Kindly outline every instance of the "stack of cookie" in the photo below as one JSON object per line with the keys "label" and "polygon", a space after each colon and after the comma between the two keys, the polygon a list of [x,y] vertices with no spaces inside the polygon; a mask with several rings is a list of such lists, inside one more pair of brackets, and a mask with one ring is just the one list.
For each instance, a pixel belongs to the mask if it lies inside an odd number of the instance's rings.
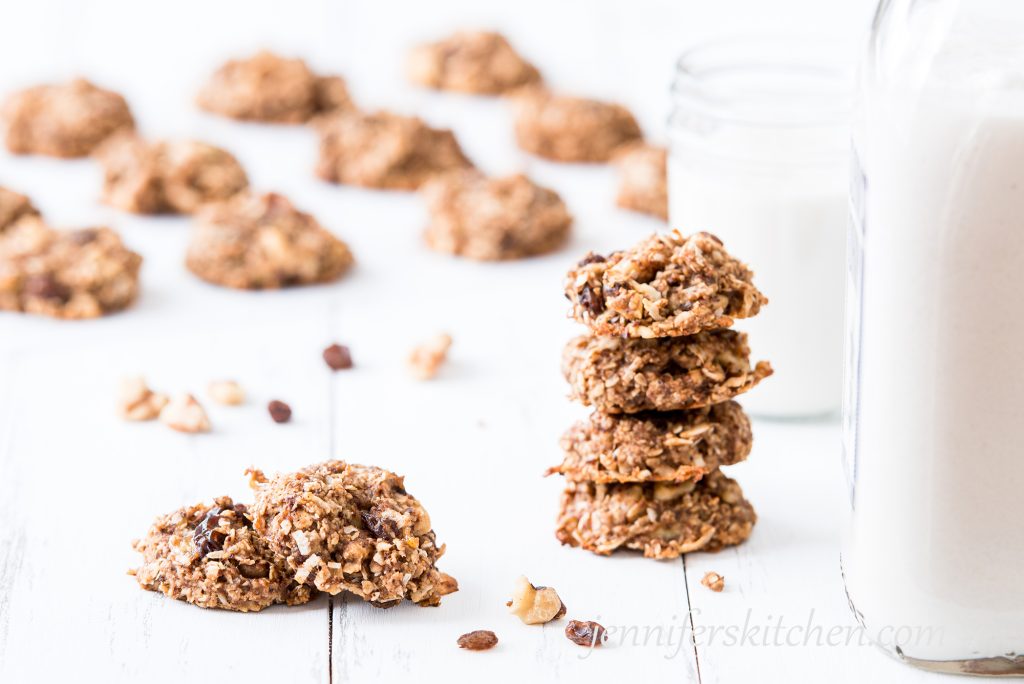
{"label": "stack of cookie", "polygon": [[737,484],[718,469],[747,458],[752,441],[749,419],[734,400],[773,372],[765,361],[752,366],[745,334],[729,329],[735,319],[755,316],[768,299],[751,283],[753,272],[726,252],[718,238],[705,232],[686,237],[675,231],[653,236],[631,248],[605,257],[591,253],[567,274],[566,295],[572,304],[572,316],[590,330],[569,342],[563,354],[563,372],[572,389],[570,397],[596,409],[592,415],[569,430],[563,437],[564,463],[551,470],[567,477],[556,534],[561,542],[605,555],[620,548],[639,550],[651,558],[672,558],[696,550],[712,551],[740,543],[749,536],[757,517]]}

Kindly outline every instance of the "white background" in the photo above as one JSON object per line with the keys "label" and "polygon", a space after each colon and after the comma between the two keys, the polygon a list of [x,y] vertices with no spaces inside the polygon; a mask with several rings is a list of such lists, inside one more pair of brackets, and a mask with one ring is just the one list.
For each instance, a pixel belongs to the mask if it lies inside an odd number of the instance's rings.
{"label": "white background", "polygon": [[[201,284],[182,267],[188,219],[131,217],[97,204],[100,176],[92,162],[0,157],[0,184],[29,193],[53,223],[63,226],[112,224],[145,259],[141,300],[130,311],[95,322],[64,322],[0,314],[0,681],[256,681],[323,682],[624,680],[719,681],[909,681],[918,675],[859,642],[845,602],[838,566],[838,533],[843,501],[836,423],[757,423],[751,461],[731,469],[761,515],[751,541],[736,550],[661,563],[630,555],[602,558],[558,545],[552,535],[560,482],[540,475],[559,459],[557,436],[586,410],[570,404],[558,369],[561,347],[578,329],[566,319],[560,275],[586,251],[626,247],[663,225],[614,208],[615,174],[608,168],[550,164],[525,157],[513,145],[509,111],[497,100],[421,92],[403,82],[400,63],[409,45],[461,27],[498,27],[563,91],[620,99],[636,111],[650,138],[662,141],[674,59],[685,46],[720,36],[770,29],[814,31],[856,46],[871,16],[869,0],[745,1],[281,2],[4,1],[0,5],[0,90],[81,73],[126,94],[147,135],[196,137],[223,145],[240,156],[257,188],[283,191],[353,246],[359,267],[336,285],[279,292],[239,293]],[[157,514],[223,493],[245,499],[244,468],[293,469],[331,456],[380,465],[406,475],[408,488],[425,503],[448,553],[440,564],[462,584],[437,610],[404,605],[385,612],[342,597],[251,615],[202,610],[140,590],[124,571],[138,561],[130,546]],[[307,57],[319,70],[344,74],[360,106],[412,112],[455,130],[470,156],[489,173],[526,172],[561,192],[577,219],[572,242],[558,254],[513,264],[475,264],[428,252],[419,239],[425,213],[416,195],[331,187],[312,178],[316,142],[309,130],[239,124],[202,115],[191,104],[197,85],[221,60],[263,46]],[[181,436],[156,423],[124,424],[113,415],[113,388],[121,374],[140,371],[160,390],[202,393],[208,380],[233,376],[250,392],[242,408],[208,407],[215,429],[210,435]],[[519,573],[558,589],[574,618],[594,619],[617,629],[607,650],[590,654],[563,638],[564,623],[525,628],[502,605]],[[413,344],[443,329],[455,338],[451,361],[434,383],[415,383],[402,366]],[[331,375],[318,354],[332,340],[351,345],[357,369]],[[502,641],[491,653],[466,653],[454,647],[459,633],[492,628]],[[273,425],[263,407],[273,397],[290,402],[296,415],[289,425]],[[712,595],[698,581],[711,568],[726,576],[727,591]]]}

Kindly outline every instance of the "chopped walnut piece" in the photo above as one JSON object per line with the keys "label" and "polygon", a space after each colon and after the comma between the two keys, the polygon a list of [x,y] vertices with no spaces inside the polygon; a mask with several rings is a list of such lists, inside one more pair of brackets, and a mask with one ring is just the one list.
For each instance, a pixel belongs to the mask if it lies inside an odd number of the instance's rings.
{"label": "chopped walnut piece", "polygon": [[160,420],[169,427],[179,432],[192,433],[207,432],[212,428],[207,415],[201,404],[190,394],[182,394],[177,396],[164,407],[160,414]]}
{"label": "chopped walnut piece", "polygon": [[485,630],[477,630],[462,635],[458,638],[457,643],[460,648],[477,651],[491,649],[498,643],[498,639],[493,631]]}
{"label": "chopped walnut piece", "polygon": [[708,571],[701,580],[701,584],[711,590],[717,593],[723,591],[725,584],[725,577],[713,571]]}
{"label": "chopped walnut piece", "polygon": [[567,638],[575,644],[586,647],[600,647],[607,639],[606,629],[597,622],[587,621],[570,620],[566,627],[565,632]]}
{"label": "chopped walnut piece", "polygon": [[517,579],[512,599],[507,603],[511,613],[517,616],[525,624],[544,624],[564,616],[567,609],[555,590],[550,587],[537,587],[531,584],[524,575]]}
{"label": "chopped walnut piece", "polygon": [[207,393],[212,400],[219,404],[233,406],[243,404],[245,397],[244,391],[236,381],[230,380],[220,380],[211,382],[208,387]]}
{"label": "chopped walnut piece", "polygon": [[428,380],[434,378],[447,357],[447,353],[452,343],[451,337],[446,334],[439,334],[412,350],[408,360],[408,364],[414,377],[419,380]]}
{"label": "chopped walnut piece", "polygon": [[168,402],[168,396],[153,392],[146,384],[144,379],[140,376],[134,376],[121,379],[118,391],[118,411],[122,418],[131,421],[146,421],[156,419]]}

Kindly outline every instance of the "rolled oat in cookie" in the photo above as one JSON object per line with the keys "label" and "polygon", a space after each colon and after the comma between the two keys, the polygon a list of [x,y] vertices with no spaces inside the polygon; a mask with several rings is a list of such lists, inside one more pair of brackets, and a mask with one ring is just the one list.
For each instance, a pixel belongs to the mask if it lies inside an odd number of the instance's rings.
{"label": "rolled oat in cookie", "polygon": [[551,252],[565,243],[573,221],[565,204],[556,192],[536,184],[522,174],[499,178],[488,178],[478,172],[470,170],[447,174],[426,184],[422,191],[426,199],[431,218],[425,233],[426,242],[432,249],[477,260],[499,260],[518,259]]}
{"label": "rolled oat in cookie", "polygon": [[141,256],[125,247],[118,234],[108,228],[90,228],[68,231],[52,229],[36,216],[26,216],[0,232],[0,310],[19,311],[68,319],[92,318],[124,309],[136,299],[139,288],[139,271],[142,260]]}
{"label": "rolled oat in cookie", "polygon": [[261,194],[241,193],[227,201],[210,205],[200,211],[193,226],[185,263],[193,274],[210,283],[238,289],[273,289],[290,286],[329,282],[338,279],[354,262],[347,245],[319,224],[314,217],[295,208],[287,198],[275,193]]}
{"label": "rolled oat in cookie", "polygon": [[407,63],[407,73],[412,82],[429,88],[477,94],[496,95],[540,81],[540,75],[537,69],[518,54],[503,35],[494,32],[480,31],[463,31],[437,42],[417,46],[410,54]]}
{"label": "rolled oat in cookie", "polygon": [[183,600],[198,606],[246,612],[260,610],[274,604],[298,605],[308,602],[316,593],[313,588],[295,583],[282,558],[274,554],[267,542],[254,531],[250,512],[245,505],[234,503],[230,497],[219,497],[211,504],[198,504],[158,517],[145,537],[133,543],[133,548],[144,556],[142,565],[130,571],[143,589],[160,592],[174,599]]}
{"label": "rolled oat in cookie", "polygon": [[618,415],[595,412],[585,420],[577,423],[564,434],[561,441],[564,457],[562,464],[547,471],[563,475],[571,482],[678,482],[696,480],[724,465],[731,465],[746,459],[752,447],[752,434],[749,420],[740,406],[731,400],[713,406],[685,411],[651,412]]}
{"label": "rolled oat in cookie", "polygon": [[649,558],[669,559],[694,551],[715,551],[740,543],[749,537],[756,521],[756,514],[737,483],[716,471],[697,482],[669,483],[632,483],[616,484],[570,483],[563,495],[555,536],[564,544],[579,547],[605,556],[619,549],[639,550]]}
{"label": "rolled oat in cookie", "polygon": [[415,190],[432,178],[450,171],[472,168],[472,164],[463,152],[451,130],[431,128],[419,117],[403,116],[385,111],[370,113],[347,111],[335,116],[326,117],[316,123],[321,135],[316,175],[322,179],[330,182],[382,189]]}
{"label": "rolled oat in cookie", "polygon": [[39,212],[32,204],[29,198],[24,195],[0,186],[0,232],[20,219],[27,216],[38,216]]}
{"label": "rolled oat in cookie", "polygon": [[751,367],[746,335],[732,330],[704,331],[696,335],[655,340],[601,336],[590,333],[570,340],[563,352],[562,371],[571,388],[571,398],[605,413],[636,413],[642,411],[672,411],[699,408],[727,401],[749,390],[772,373],[771,365],[762,361]]}
{"label": "rolled oat in cookie", "polygon": [[230,60],[217,69],[199,93],[197,101],[200,108],[212,113],[239,120],[292,124],[305,122],[317,115],[354,108],[344,80],[336,76],[317,76],[302,59],[283,57],[268,51],[261,51],[247,58]]}
{"label": "rolled oat in cookie", "polygon": [[664,221],[668,219],[667,174],[667,150],[662,147],[640,144],[626,147],[616,155],[614,161],[620,172],[620,185],[616,203],[619,207],[656,216]]}
{"label": "rolled oat in cookie", "polygon": [[642,137],[641,129],[632,114],[621,105],[588,99],[557,95],[540,88],[529,88],[516,95],[517,116],[514,129],[518,143],[523,150],[548,159],[565,162],[608,162],[622,146],[640,141]]}
{"label": "rolled oat in cookie", "polygon": [[103,202],[129,212],[144,214],[174,213],[192,214],[205,204],[230,198],[248,187],[247,175],[235,157],[223,149],[197,141],[170,141],[148,142],[131,132],[113,136],[97,150],[96,155],[104,171]]}
{"label": "rolled oat in cookie", "polygon": [[454,579],[436,569],[436,562],[444,554],[444,545],[438,546],[429,516],[420,503],[405,491],[403,478],[376,467],[330,461],[266,479],[260,471],[250,471],[257,498],[253,511],[256,530],[268,539],[273,549],[284,557],[296,581],[335,595],[347,591],[380,607],[391,607],[406,599],[425,606],[439,605],[442,596],[458,590]]}
{"label": "rolled oat in cookie", "polygon": [[36,86],[11,94],[0,108],[0,117],[6,126],[5,142],[8,150],[15,154],[37,154],[65,158],[85,157],[107,138],[117,131],[134,128],[134,120],[126,101],[121,95],[101,88],[84,79],[76,79],[67,83]]}
{"label": "rolled oat in cookie", "polygon": [[675,230],[665,234],[655,234],[629,249],[605,256],[590,254],[568,272],[565,281],[565,294],[571,303],[570,315],[599,334],[648,338],[692,335],[700,331],[729,327],[735,318],[748,318],[757,314],[768,299],[752,284],[753,273],[747,266],[727,253],[718,238],[707,233],[697,233],[688,237]]}

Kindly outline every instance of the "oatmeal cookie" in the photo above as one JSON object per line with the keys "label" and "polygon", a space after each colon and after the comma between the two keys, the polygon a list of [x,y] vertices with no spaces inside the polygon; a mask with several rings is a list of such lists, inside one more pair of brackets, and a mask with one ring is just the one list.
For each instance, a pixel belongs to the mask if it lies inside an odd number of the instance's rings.
{"label": "oatmeal cookie", "polygon": [[115,135],[99,148],[97,156],[104,170],[103,199],[106,203],[129,212],[145,214],[172,213],[191,214],[207,203],[225,200],[248,187],[248,176],[235,157],[223,149],[198,141],[171,141],[147,142],[132,133]]}
{"label": "oatmeal cookie", "polygon": [[607,555],[621,548],[642,551],[646,558],[669,559],[694,551],[716,551],[746,541],[756,521],[756,514],[736,482],[716,471],[697,482],[632,484],[570,483],[562,497],[556,536],[563,544],[580,547],[601,555]]}
{"label": "oatmeal cookie", "polygon": [[338,279],[354,262],[348,246],[324,228],[310,215],[295,208],[288,199],[275,193],[261,194],[240,193],[228,201],[209,205],[200,211],[194,224],[186,258],[186,265],[190,271],[207,282],[237,289],[274,289],[289,286],[328,282]]}
{"label": "oatmeal cookie", "polygon": [[268,51],[262,51],[250,57],[228,61],[216,70],[198,95],[197,102],[200,108],[212,113],[239,120],[290,124],[306,122],[316,115],[354,108],[344,80],[336,76],[317,76],[302,59],[285,58]]}
{"label": "oatmeal cookie", "polygon": [[39,212],[32,204],[29,198],[26,196],[6,188],[0,186],[0,232],[20,219],[27,216],[38,216]]}
{"label": "oatmeal cookie", "polygon": [[595,412],[587,419],[576,424],[562,436],[561,445],[565,455],[562,464],[549,470],[549,474],[558,473],[575,482],[589,481],[599,483],[697,480],[724,465],[730,465],[745,460],[750,453],[752,442],[750,422],[741,407],[732,400],[716,405],[687,411],[667,412],[651,412],[615,415]]}
{"label": "oatmeal cookie", "polygon": [[257,498],[253,511],[256,530],[267,537],[275,551],[284,557],[297,582],[311,585],[332,595],[347,591],[378,606],[389,607],[407,599],[422,605],[439,605],[441,597],[458,589],[454,579],[438,571],[435,564],[444,552],[444,546],[437,546],[429,517],[419,502],[405,491],[403,479],[381,468],[330,461],[267,480],[260,471],[250,471]]}
{"label": "oatmeal cookie", "polygon": [[540,81],[540,75],[537,69],[518,54],[503,35],[494,32],[473,31],[457,33],[443,40],[419,46],[410,53],[407,65],[407,72],[411,81],[419,85],[436,89],[488,95],[501,94],[514,89]]}
{"label": "oatmeal cookie", "polygon": [[652,340],[603,336],[588,334],[570,340],[563,352],[562,371],[571,388],[571,398],[605,413],[634,413],[642,411],[671,411],[697,408],[724,402],[746,392],[773,372],[768,362],[759,362],[751,369],[746,335],[731,330],[701,332],[692,336]]}
{"label": "oatmeal cookie", "polygon": [[134,301],[138,292],[138,275],[142,260],[141,256],[125,247],[117,233],[107,228],[89,228],[71,231],[59,231],[46,226],[39,217],[29,216],[18,221],[0,233],[0,310],[19,311],[70,319],[91,318],[123,309]]}
{"label": "oatmeal cookie", "polygon": [[572,219],[563,201],[556,192],[536,184],[522,174],[499,178],[488,178],[475,171],[465,171],[446,175],[427,184],[423,189],[431,218],[425,233],[426,242],[432,249],[478,260],[505,260],[522,258],[551,252],[563,244],[569,235]]}
{"label": "oatmeal cookie", "polygon": [[145,538],[133,542],[133,548],[143,555],[142,566],[130,571],[143,589],[160,592],[172,598],[185,601],[204,608],[218,608],[244,612],[260,610],[274,604],[298,605],[308,602],[316,593],[311,587],[295,583],[281,558],[272,552],[267,542],[254,531],[251,515],[245,505],[234,503],[230,497],[219,497],[212,504],[197,504],[157,518]]}
{"label": "oatmeal cookie", "polygon": [[620,187],[616,202],[619,207],[652,215],[667,222],[668,216],[667,171],[667,152],[665,148],[646,145],[634,145],[625,149],[615,156],[615,163],[620,173]]}
{"label": "oatmeal cookie", "polygon": [[719,239],[709,233],[699,233],[686,237],[675,230],[665,234],[655,234],[629,249],[613,253],[607,257],[591,253],[568,272],[565,281],[565,296],[572,303],[570,315],[599,334],[649,338],[693,335],[699,331],[730,327],[734,318],[754,317],[768,300],[752,283],[753,274],[747,266],[727,253]]}
{"label": "oatmeal cookie", "polygon": [[134,128],[134,120],[125,99],[117,93],[102,89],[84,79],[77,79],[65,84],[35,86],[11,95],[4,104],[0,117],[6,122],[6,145],[9,151],[16,154],[38,154],[64,158],[83,157],[88,155],[104,140],[116,131]]}
{"label": "oatmeal cookie", "polygon": [[538,88],[529,90],[517,98],[517,112],[515,131],[519,146],[527,152],[556,161],[569,162],[607,162],[621,146],[639,141],[642,137],[640,127],[631,113],[621,105],[594,100],[556,95]]}
{"label": "oatmeal cookie", "polygon": [[321,134],[319,157],[316,172],[319,177],[330,182],[382,189],[415,190],[432,178],[449,171],[472,168],[472,164],[463,152],[451,130],[430,128],[422,119],[382,111],[374,113],[348,112],[323,119],[318,126]]}

